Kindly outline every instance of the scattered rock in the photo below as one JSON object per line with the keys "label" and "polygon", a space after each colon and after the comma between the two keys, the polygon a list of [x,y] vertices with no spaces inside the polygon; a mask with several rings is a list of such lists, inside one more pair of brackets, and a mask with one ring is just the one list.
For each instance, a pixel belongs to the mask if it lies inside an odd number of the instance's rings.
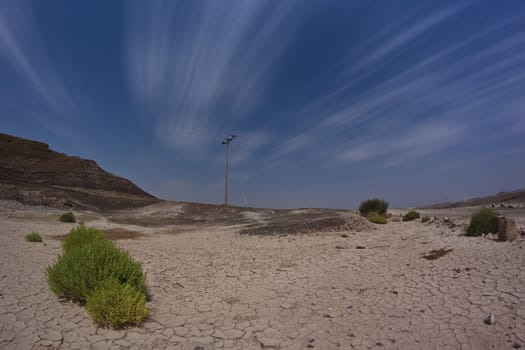
{"label": "scattered rock", "polygon": [[495,323],[495,315],[491,313],[484,321],[487,325],[491,325]]}
{"label": "scattered rock", "polygon": [[346,247],[338,245],[337,246],[336,244],[335,249],[346,249]]}
{"label": "scattered rock", "polygon": [[502,241],[513,241],[517,238],[518,234],[516,226],[514,220],[509,218],[503,217],[498,217],[498,239]]}
{"label": "scattered rock", "polygon": [[517,342],[515,342],[512,347],[515,349],[520,349],[521,347],[521,345]]}
{"label": "scattered rock", "polygon": [[428,260],[434,260],[439,258],[454,250],[452,248],[446,249],[448,248],[441,248],[439,249],[435,249],[426,254],[423,254],[423,258],[427,259]]}
{"label": "scattered rock", "polygon": [[348,234],[341,234],[340,237],[344,238],[348,238],[349,237]]}
{"label": "scattered rock", "polygon": [[366,247],[361,245],[357,245],[356,248],[357,249],[366,249]]}

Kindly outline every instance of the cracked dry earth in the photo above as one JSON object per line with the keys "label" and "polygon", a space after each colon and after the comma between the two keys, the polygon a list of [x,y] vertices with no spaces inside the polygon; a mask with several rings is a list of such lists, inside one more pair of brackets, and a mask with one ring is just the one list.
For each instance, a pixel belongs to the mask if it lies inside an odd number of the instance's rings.
{"label": "cracked dry earth", "polygon": [[[72,303],[60,301],[48,290],[44,270],[61,251],[60,241],[51,239],[53,235],[67,233],[73,226],[34,216],[28,221],[21,215],[6,215],[1,215],[0,242],[0,348],[9,349],[211,349],[511,349],[525,346],[525,241],[521,238],[512,243],[503,243],[487,238],[467,238],[447,227],[417,222],[393,222],[366,232],[318,233],[283,237],[238,235],[238,228],[219,227],[178,234],[149,233],[136,239],[117,240],[118,244],[144,265],[151,294],[151,316],[141,327],[118,331],[96,328],[84,308]],[[444,247],[453,248],[451,252],[435,260],[424,260],[421,254]],[[33,229],[43,235],[44,243],[27,243],[23,237]],[[495,322],[489,325],[484,322],[489,314],[494,314]]]}

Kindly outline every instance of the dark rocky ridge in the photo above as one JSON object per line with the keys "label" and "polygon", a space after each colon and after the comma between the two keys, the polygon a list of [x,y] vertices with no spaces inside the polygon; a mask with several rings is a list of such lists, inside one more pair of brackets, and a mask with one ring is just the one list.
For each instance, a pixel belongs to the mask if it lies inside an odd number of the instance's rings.
{"label": "dark rocky ridge", "polygon": [[426,206],[421,206],[422,209],[437,209],[456,208],[480,206],[508,207],[514,207],[512,206],[525,207],[525,188],[508,192],[501,192],[497,194],[489,196],[468,199],[463,201],[439,203]]}
{"label": "dark rocky ridge", "polygon": [[70,156],[50,150],[47,144],[0,133],[0,199],[15,200],[25,204],[34,205],[42,205],[61,208],[100,210],[120,209],[140,206],[155,203],[158,199],[147,193],[128,180],[114,175],[100,168],[95,161]]}

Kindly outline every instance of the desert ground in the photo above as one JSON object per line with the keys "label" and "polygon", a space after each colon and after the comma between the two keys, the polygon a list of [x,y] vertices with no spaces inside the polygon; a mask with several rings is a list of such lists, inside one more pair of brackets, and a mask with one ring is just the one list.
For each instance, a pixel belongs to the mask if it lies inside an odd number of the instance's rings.
{"label": "desert ground", "polygon": [[[4,200],[0,206],[0,348],[5,349],[263,349],[509,349],[525,347],[525,235],[512,242],[499,242],[493,234],[475,238],[462,235],[472,210],[450,209],[421,211],[437,217],[426,223],[389,221],[387,225],[373,225],[352,212],[304,209],[283,212],[246,209],[217,212],[210,220],[205,207],[192,212],[180,204],[164,202],[137,209],[109,213],[75,212],[77,220],[99,228],[143,265],[151,298],[148,304],[151,314],[141,327],[115,331],[96,327],[83,307],[59,300],[48,288],[44,269],[61,253],[61,237],[77,224],[59,223],[60,211],[42,207],[28,207]],[[504,214],[515,219],[520,229],[525,229],[524,208],[507,210]],[[28,243],[23,237],[35,230],[43,236],[43,243]],[[443,248],[451,251],[435,260],[425,259],[431,251]],[[485,322],[492,313],[494,322]]]}

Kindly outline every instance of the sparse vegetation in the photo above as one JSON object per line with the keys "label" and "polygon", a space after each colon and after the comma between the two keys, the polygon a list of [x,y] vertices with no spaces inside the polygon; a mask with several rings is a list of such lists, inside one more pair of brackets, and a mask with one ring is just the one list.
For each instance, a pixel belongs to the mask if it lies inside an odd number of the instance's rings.
{"label": "sparse vegetation", "polygon": [[[48,283],[52,291],[59,297],[83,304],[89,303],[88,310],[92,315],[95,321],[101,325],[119,328],[128,325],[137,325],[147,314],[145,307],[146,290],[145,277],[140,264],[132,259],[127,252],[120,249],[112,242],[105,238],[101,232],[94,228],[79,226],[71,231],[64,239],[63,246],[64,252],[53,265],[49,266],[46,271]],[[115,304],[109,306],[111,299]]]}
{"label": "sparse vegetation", "polygon": [[63,213],[60,217],[59,220],[64,223],[72,223],[76,222],[76,220],[74,214],[71,212],[65,212],[67,213]]}
{"label": "sparse vegetation", "polygon": [[33,231],[32,233],[25,236],[25,240],[29,242],[42,242],[42,238],[39,233]]}
{"label": "sparse vegetation", "polygon": [[360,205],[359,210],[360,214],[363,215],[368,216],[369,213],[374,212],[382,216],[386,215],[388,207],[388,202],[382,199],[378,198],[374,198],[363,201]]}
{"label": "sparse vegetation", "polygon": [[478,211],[479,212],[474,213],[472,217],[466,233],[467,236],[479,236],[483,234],[490,233],[494,233],[498,231],[497,216],[496,212],[490,208],[486,208]]}
{"label": "sparse vegetation", "polygon": [[406,214],[403,216],[402,220],[405,221],[412,221],[418,218],[420,218],[420,216],[419,212],[413,210],[411,211],[410,211]]}
{"label": "sparse vegetation", "polygon": [[120,328],[139,325],[149,312],[145,305],[146,301],[145,295],[129,284],[123,283],[113,279],[109,279],[102,282],[92,294],[88,295],[86,302],[86,309],[97,324],[101,326],[107,326],[115,328]]}
{"label": "sparse vegetation", "polygon": [[367,219],[371,222],[377,224],[385,224],[387,223],[387,219],[376,212],[371,212],[367,215]]}
{"label": "sparse vegetation", "polygon": [[424,223],[429,221],[430,219],[430,217],[428,216],[424,216],[420,219],[422,220],[420,221]]}

